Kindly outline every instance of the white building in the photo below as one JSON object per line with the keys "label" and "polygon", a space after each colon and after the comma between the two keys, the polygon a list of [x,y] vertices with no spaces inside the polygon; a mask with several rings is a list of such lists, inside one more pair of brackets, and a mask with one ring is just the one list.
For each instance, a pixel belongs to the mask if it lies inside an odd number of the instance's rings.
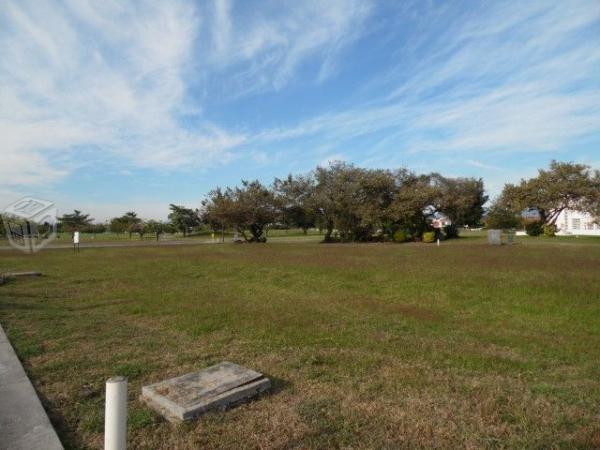
{"label": "white building", "polygon": [[594,218],[589,214],[583,212],[572,210],[563,210],[558,217],[556,223],[557,229],[558,227],[557,235],[587,235],[600,236],[600,225],[594,223]]}

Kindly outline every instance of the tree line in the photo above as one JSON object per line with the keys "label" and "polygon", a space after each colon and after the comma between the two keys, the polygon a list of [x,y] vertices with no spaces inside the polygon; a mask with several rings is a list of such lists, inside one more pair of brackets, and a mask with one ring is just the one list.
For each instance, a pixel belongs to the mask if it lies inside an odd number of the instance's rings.
{"label": "tree line", "polygon": [[446,238],[456,237],[460,226],[479,224],[484,211],[483,205],[487,200],[482,179],[445,177],[437,173],[418,175],[406,169],[391,170],[362,168],[339,161],[327,167],[318,167],[307,174],[291,175],[282,179],[276,178],[269,187],[257,181],[242,181],[241,186],[213,189],[202,203],[201,214],[202,220],[216,230],[236,229],[246,242],[266,242],[266,230],[269,226],[308,228],[317,227],[323,231],[325,242],[369,241],[420,238],[426,231],[433,231],[433,220],[444,218],[447,224],[439,232]]}
{"label": "tree line", "polygon": [[109,231],[115,233],[127,233],[130,239],[133,234],[137,234],[141,239],[146,235],[155,235],[158,240],[163,233],[171,233],[180,232],[185,236],[192,230],[201,225],[201,222],[198,210],[184,207],[179,205],[171,204],[170,206],[169,221],[148,220],[144,220],[138,216],[136,212],[132,211],[127,212],[121,216],[115,217],[109,220],[106,224],[100,223],[94,223],[94,219],[88,214],[84,214],[79,210],[75,210],[70,214],[65,214],[58,218],[58,231],[71,232],[78,231],[88,233],[103,233]]}
{"label": "tree line", "polygon": [[95,223],[89,215],[77,210],[59,217],[59,231],[99,233],[109,231],[141,236],[180,232],[185,236],[203,227],[222,234],[234,230],[247,242],[265,242],[269,228],[298,228],[304,230],[320,228],[326,242],[340,242],[420,239],[425,233],[432,232],[434,223],[441,220],[444,226],[436,231],[439,237],[448,238],[456,237],[460,227],[484,225],[488,228],[526,228],[530,234],[554,234],[558,217],[566,208],[587,212],[600,224],[600,172],[582,164],[552,161],[548,169],[540,169],[535,177],[505,184],[503,191],[488,207],[484,207],[488,199],[482,179],[446,177],[438,173],[418,174],[403,168],[394,170],[368,169],[341,162],[334,163],[327,167],[318,167],[309,173],[277,178],[268,186],[258,181],[242,181],[239,186],[212,189],[197,210],[171,203],[168,221],[143,220],[132,210],[103,224]]}

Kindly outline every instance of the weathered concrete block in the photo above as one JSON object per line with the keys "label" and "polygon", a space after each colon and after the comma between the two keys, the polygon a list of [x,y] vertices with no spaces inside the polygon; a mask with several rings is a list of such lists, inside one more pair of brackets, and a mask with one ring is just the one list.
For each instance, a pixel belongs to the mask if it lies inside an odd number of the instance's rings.
{"label": "weathered concrete block", "polygon": [[488,244],[493,245],[501,245],[502,243],[501,237],[502,235],[502,230],[496,229],[491,229],[487,231]]}
{"label": "weathered concrete block", "polygon": [[223,362],[206,369],[142,387],[142,400],[170,421],[179,421],[192,419],[212,410],[223,410],[229,407],[247,400],[267,390],[272,386],[270,380],[260,373],[240,366],[230,362]]}

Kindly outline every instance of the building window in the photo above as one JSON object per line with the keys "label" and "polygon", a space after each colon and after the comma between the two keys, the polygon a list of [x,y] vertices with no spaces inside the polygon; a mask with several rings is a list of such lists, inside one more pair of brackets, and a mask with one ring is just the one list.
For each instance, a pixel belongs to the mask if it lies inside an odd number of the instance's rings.
{"label": "building window", "polygon": [[581,219],[577,218],[573,218],[572,221],[572,229],[575,230],[579,230],[581,226]]}

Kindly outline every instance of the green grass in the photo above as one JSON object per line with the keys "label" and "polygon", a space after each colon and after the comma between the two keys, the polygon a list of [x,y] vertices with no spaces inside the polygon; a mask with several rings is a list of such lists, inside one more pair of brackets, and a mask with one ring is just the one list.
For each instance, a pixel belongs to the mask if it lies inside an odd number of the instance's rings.
{"label": "green grass", "polygon": [[[130,238],[129,233],[121,233],[105,232],[103,233],[80,233],[80,242],[83,244],[95,244],[114,243],[135,245],[141,242],[152,243],[156,242],[156,235],[152,233],[145,234],[140,238],[139,234],[133,233]],[[322,239],[323,234],[316,229],[310,229],[305,235],[301,229],[278,230],[280,229],[270,229],[267,233],[269,240],[286,240],[292,238],[303,238],[303,240],[318,241]],[[184,240],[191,241],[211,241],[213,233],[209,230],[204,229],[188,235],[184,238],[182,233],[166,233],[161,235],[160,241]],[[56,235],[55,239],[51,244],[55,246],[67,246],[72,244],[72,233],[68,232],[61,232]],[[5,236],[0,236],[0,249],[10,246]],[[233,237],[233,232],[229,230],[225,232],[225,240],[230,243]],[[214,240],[219,241],[222,237],[221,233],[217,232],[214,235]]]}
{"label": "green grass", "polygon": [[[46,250],[32,256],[4,250],[0,254],[0,270],[42,270],[45,276],[37,279],[20,279],[0,287],[0,321],[17,350],[67,448],[102,446],[104,380],[116,374],[126,375],[130,381],[129,448],[329,448],[333,447],[406,448],[592,448],[600,445],[600,238],[521,239],[513,246],[491,247],[477,234],[440,245],[410,244],[322,244],[210,245],[152,248],[84,249],[78,256],[67,250]],[[138,401],[142,385],[202,368],[226,359],[264,372],[274,380],[274,393],[227,412],[210,414],[198,421],[175,426],[164,422]]]}
{"label": "green grass", "polygon": [[[105,232],[103,233],[80,233],[80,239],[81,243],[110,242],[137,242],[141,240],[146,241],[152,241],[156,240],[156,235],[153,233],[144,234],[141,238],[138,233],[132,233],[131,238],[128,233],[121,233]],[[56,243],[72,243],[72,233],[68,232],[57,233],[56,239]],[[161,240],[185,239],[184,238],[182,233],[165,233],[161,235]],[[186,239],[201,238],[205,239],[210,237],[210,232],[204,231],[186,237]]]}

